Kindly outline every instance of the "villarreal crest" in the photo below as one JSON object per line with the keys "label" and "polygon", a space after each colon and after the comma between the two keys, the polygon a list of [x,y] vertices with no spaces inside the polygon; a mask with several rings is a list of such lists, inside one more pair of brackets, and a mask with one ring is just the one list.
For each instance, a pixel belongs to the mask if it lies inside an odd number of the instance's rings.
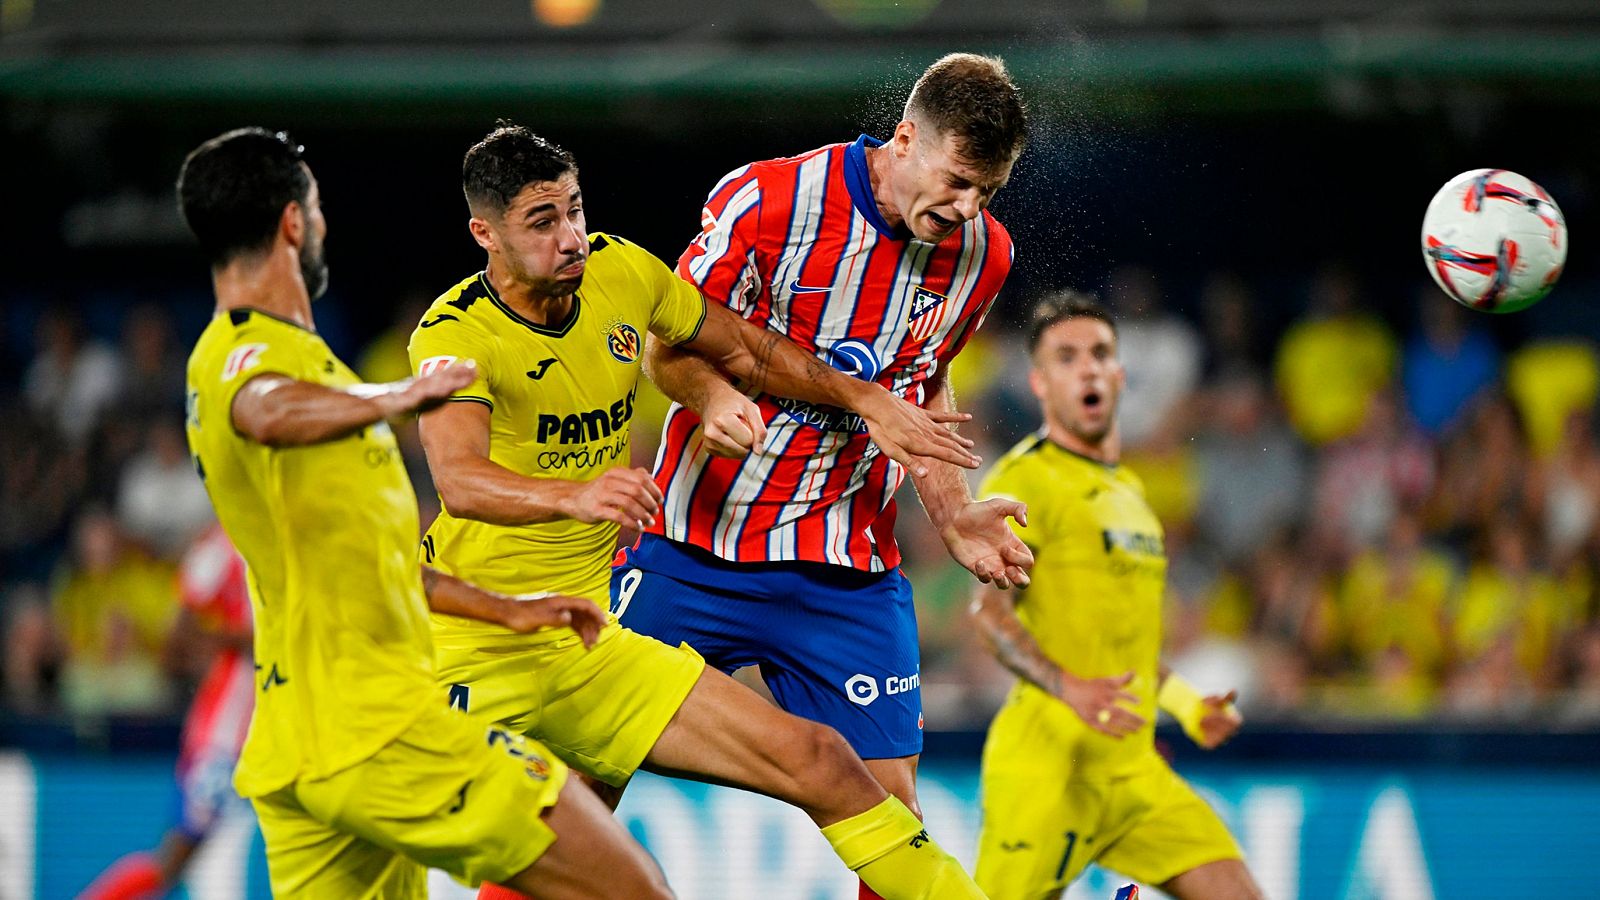
{"label": "villarreal crest", "polygon": [[625,323],[620,323],[611,327],[607,335],[607,345],[612,356],[619,361],[625,363],[630,363],[638,359],[640,351],[640,335],[634,327]]}
{"label": "villarreal crest", "polygon": [[923,287],[917,287],[914,292],[907,320],[911,338],[920,341],[928,339],[941,324],[947,304],[945,296]]}

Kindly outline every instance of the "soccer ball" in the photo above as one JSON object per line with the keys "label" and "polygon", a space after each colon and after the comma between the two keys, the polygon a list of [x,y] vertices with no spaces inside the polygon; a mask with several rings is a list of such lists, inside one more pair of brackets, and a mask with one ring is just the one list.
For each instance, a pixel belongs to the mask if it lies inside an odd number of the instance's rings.
{"label": "soccer ball", "polygon": [[1501,169],[1478,169],[1458,175],[1443,186],[1430,202],[1424,218],[1422,234],[1423,257],[1434,280],[1452,298],[1471,309],[1504,314],[1527,308],[1548,294],[1561,273],[1567,252],[1567,229],[1561,210],[1541,187],[1523,176]]}

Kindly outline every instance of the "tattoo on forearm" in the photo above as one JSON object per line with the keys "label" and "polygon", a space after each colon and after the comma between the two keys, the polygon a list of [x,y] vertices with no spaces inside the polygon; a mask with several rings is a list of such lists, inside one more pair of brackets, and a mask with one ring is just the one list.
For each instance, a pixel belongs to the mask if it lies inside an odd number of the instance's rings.
{"label": "tattoo on forearm", "polygon": [[996,657],[1009,671],[1058,697],[1062,689],[1062,671],[1045,656],[1035,640],[1013,615],[994,616],[989,623],[989,635]]}
{"label": "tattoo on forearm", "polygon": [[775,333],[765,331],[754,349],[752,370],[748,382],[758,391],[765,391],[772,364],[773,357],[776,353],[781,338]]}

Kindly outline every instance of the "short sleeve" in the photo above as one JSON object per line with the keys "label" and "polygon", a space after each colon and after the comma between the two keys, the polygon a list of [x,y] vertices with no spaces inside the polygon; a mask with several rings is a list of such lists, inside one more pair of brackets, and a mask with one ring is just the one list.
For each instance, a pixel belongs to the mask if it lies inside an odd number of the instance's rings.
{"label": "short sleeve", "polygon": [[652,301],[648,330],[666,343],[676,345],[692,340],[698,333],[706,317],[706,300],[695,287],[678,276],[656,257],[635,247],[642,258],[639,266]]}
{"label": "short sleeve", "polygon": [[413,332],[408,347],[411,369],[416,376],[424,376],[440,368],[466,361],[475,362],[478,374],[472,383],[454,393],[450,399],[484,404],[493,410],[494,398],[491,388],[491,373],[487,364],[492,355],[485,351],[481,339],[453,316],[433,316],[429,314]]}
{"label": "short sleeve", "polygon": [[231,421],[233,403],[239,391],[254,378],[267,374],[280,375],[297,380],[308,380],[307,369],[314,361],[308,360],[304,344],[282,326],[271,327],[248,322],[237,326],[217,368],[195,373],[199,389],[218,398],[215,409],[224,410]]}
{"label": "short sleeve", "polygon": [[761,287],[761,279],[755,255],[761,200],[761,187],[753,167],[745,166],[729,174],[711,192],[701,213],[702,231],[679,258],[676,272],[710,301],[724,304],[747,318],[753,310]]}

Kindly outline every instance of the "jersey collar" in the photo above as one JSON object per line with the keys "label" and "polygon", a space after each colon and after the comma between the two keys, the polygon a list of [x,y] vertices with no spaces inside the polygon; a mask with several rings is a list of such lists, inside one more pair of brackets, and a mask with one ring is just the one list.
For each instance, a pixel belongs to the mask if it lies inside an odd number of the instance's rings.
{"label": "jersey collar", "polygon": [[491,302],[507,316],[516,322],[539,334],[549,337],[563,337],[571,330],[579,316],[581,300],[578,294],[573,295],[572,307],[564,322],[556,326],[545,325],[533,322],[520,315],[501,299],[487,277],[487,270],[479,272],[478,279]]}
{"label": "jersey collar", "polygon": [[1032,449],[1038,449],[1042,447],[1050,447],[1090,464],[1108,471],[1116,471],[1119,466],[1119,462],[1109,462],[1092,457],[1067,447],[1050,439],[1046,430],[1042,429],[1035,435],[1036,441]]}
{"label": "jersey collar", "polygon": [[856,141],[846,146],[844,153],[843,170],[845,183],[855,209],[881,236],[900,241],[910,240],[910,233],[907,229],[889,226],[879,210],[871,186],[865,150],[882,146],[884,142],[862,133]]}

